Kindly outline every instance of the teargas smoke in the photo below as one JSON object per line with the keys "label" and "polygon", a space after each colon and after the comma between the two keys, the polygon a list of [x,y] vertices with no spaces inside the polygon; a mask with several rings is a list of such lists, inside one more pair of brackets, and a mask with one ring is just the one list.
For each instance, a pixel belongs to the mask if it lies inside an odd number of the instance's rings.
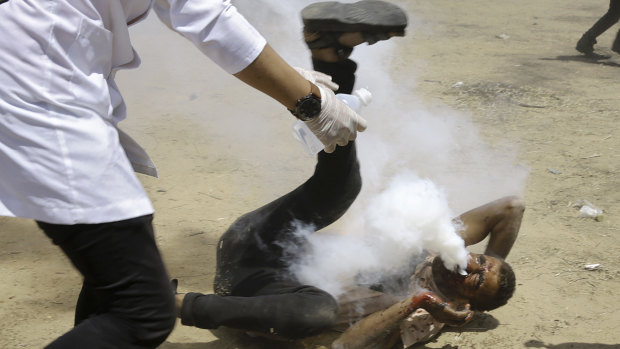
{"label": "teargas smoke", "polygon": [[466,268],[467,262],[467,252],[462,239],[457,233],[455,223],[451,220],[454,216],[448,205],[444,192],[440,189],[429,179],[421,179],[412,173],[405,172],[394,177],[388,187],[367,205],[365,217],[370,234],[387,237],[394,240],[393,245],[401,244],[405,247],[402,252],[406,254],[399,258],[407,258],[413,246],[431,251],[440,255],[448,269]]}
{"label": "teargas smoke", "polygon": [[[369,45],[360,45],[356,47],[351,58],[359,64],[356,87],[365,87],[373,92],[373,102],[361,112],[368,122],[368,129],[357,137],[358,154],[364,182],[362,192],[344,217],[328,231],[316,233],[306,227],[298,232],[307,242],[302,258],[291,265],[292,271],[304,282],[317,285],[338,297],[350,283],[372,284],[386,281],[386,276],[400,276],[399,283],[411,276],[413,262],[421,260],[427,250],[440,255],[450,270],[465,269],[467,252],[457,231],[463,227],[452,218],[464,211],[505,195],[522,194],[529,169],[516,164],[517,147],[512,144],[491,146],[482,141],[477,127],[468,115],[445,106],[436,106],[430,109],[416,97],[417,75],[426,63],[411,61],[407,53],[408,48],[413,47],[414,33],[431,29],[416,25],[425,21],[416,20],[414,12],[408,12],[411,25],[407,29],[407,36]],[[410,5],[405,1],[397,1],[405,9]],[[302,9],[304,1],[297,1],[298,8]]]}
{"label": "teargas smoke", "polygon": [[[467,251],[457,231],[458,226],[452,221],[453,214],[449,207],[444,193],[430,179],[422,179],[411,173],[403,173],[394,177],[383,191],[371,199],[358,216],[356,224],[361,229],[349,230],[344,236],[331,232],[312,233],[311,227],[299,227],[298,232],[307,243],[307,248],[291,269],[302,282],[317,285],[336,296],[340,295],[352,281],[369,285],[387,282],[385,276],[402,274],[406,281],[412,273],[411,262],[422,255],[423,251],[429,251],[440,255],[449,269],[465,268],[467,263]],[[382,285],[393,289],[397,285]]]}
{"label": "teargas smoke", "polygon": [[[505,195],[522,195],[529,169],[517,163],[518,147],[508,139],[497,144],[490,145],[481,140],[478,128],[468,114],[434,102],[432,108],[416,97],[418,88],[428,83],[417,80],[427,63],[415,60],[410,54],[421,34],[434,35],[426,20],[416,18],[417,13],[409,10],[410,1],[396,0],[408,12],[409,24],[405,38],[396,38],[374,44],[356,46],[351,58],[359,64],[355,86],[367,88],[373,92],[373,102],[361,112],[368,122],[368,129],[356,139],[364,184],[362,192],[344,217],[329,231],[314,233],[313,227],[298,227],[299,238],[305,240],[304,251],[300,251],[298,245],[287,250],[293,255],[303,257],[291,265],[292,270],[300,279],[338,295],[353,281],[374,282],[383,274],[405,274],[411,271],[411,260],[423,258],[425,249],[441,255],[448,268],[465,267],[466,251],[457,231],[463,227],[450,219],[457,214]],[[235,4],[267,38],[272,46],[292,64],[307,68],[310,60],[299,52],[308,52],[301,39],[300,11],[310,0],[266,1],[237,0]],[[446,85],[446,94],[453,83],[437,81],[440,86]],[[261,119],[255,115],[256,109],[251,116],[251,120]]]}

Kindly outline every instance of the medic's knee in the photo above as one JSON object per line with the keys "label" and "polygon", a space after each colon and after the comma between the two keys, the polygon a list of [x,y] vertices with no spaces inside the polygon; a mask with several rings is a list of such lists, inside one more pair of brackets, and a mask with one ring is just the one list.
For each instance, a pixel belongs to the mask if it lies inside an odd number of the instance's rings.
{"label": "medic's knee", "polygon": [[166,289],[158,296],[150,301],[154,304],[158,305],[142,309],[137,311],[137,318],[132,319],[132,331],[136,342],[147,348],[155,348],[162,344],[168,337],[174,328],[176,321],[176,308],[174,296],[170,290]]}

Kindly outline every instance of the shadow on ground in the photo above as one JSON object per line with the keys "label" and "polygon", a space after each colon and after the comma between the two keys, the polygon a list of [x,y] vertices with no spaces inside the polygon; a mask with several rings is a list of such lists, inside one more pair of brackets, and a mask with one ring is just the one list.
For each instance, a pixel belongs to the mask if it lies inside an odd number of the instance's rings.
{"label": "shadow on ground", "polygon": [[485,332],[497,328],[499,325],[499,321],[491,315],[487,313],[476,313],[474,317],[467,325],[460,327],[451,327],[447,326],[441,331],[446,332]]}
{"label": "shadow on ground", "polygon": [[530,340],[523,345],[528,348],[536,348],[559,349],[620,349],[620,344],[612,344],[590,343],[568,342],[567,343],[553,344],[546,343],[536,340]]}
{"label": "shadow on ground", "polygon": [[[207,343],[176,343],[166,342],[159,348],[166,349],[234,349],[238,348],[249,349],[310,349],[329,348],[331,343],[341,334],[337,331],[327,331],[319,335],[296,341],[281,341],[259,337],[250,337],[243,331],[225,328],[209,331],[218,339]],[[483,332],[497,328],[499,325],[499,321],[491,315],[486,313],[477,313],[473,320],[463,327],[445,327],[443,332]],[[454,347],[448,346],[442,349],[450,349]],[[423,344],[420,348],[424,348]],[[559,347],[561,349],[565,347]]]}
{"label": "shadow on ground", "polygon": [[557,56],[553,58],[540,58],[541,60],[554,61],[552,60],[563,61],[573,61],[594,64],[609,66],[614,67],[620,67],[620,63],[616,61],[611,59],[611,56],[605,55],[595,54],[590,55],[573,55]]}
{"label": "shadow on ground", "polygon": [[243,331],[226,328],[221,328],[216,330],[209,330],[218,339],[207,343],[178,343],[166,342],[159,348],[166,349],[235,349],[239,348],[246,349],[312,349],[329,348],[331,343],[338,337],[340,333],[336,331],[328,331],[322,334],[301,340],[293,341],[277,340],[258,337],[252,337],[248,335]]}

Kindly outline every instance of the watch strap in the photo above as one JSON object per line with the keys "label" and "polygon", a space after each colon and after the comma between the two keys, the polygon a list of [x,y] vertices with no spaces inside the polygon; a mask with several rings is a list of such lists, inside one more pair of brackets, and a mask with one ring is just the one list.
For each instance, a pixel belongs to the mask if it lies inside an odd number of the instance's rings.
{"label": "watch strap", "polygon": [[294,116],[303,121],[309,120],[315,117],[320,111],[320,109],[318,110],[316,115],[308,118],[301,115],[299,115],[298,111],[301,104],[307,100],[312,98],[318,100],[322,104],[321,94],[318,86],[309,81],[310,87],[310,92],[307,96],[302,97],[296,101],[295,108],[294,110],[288,109]]}

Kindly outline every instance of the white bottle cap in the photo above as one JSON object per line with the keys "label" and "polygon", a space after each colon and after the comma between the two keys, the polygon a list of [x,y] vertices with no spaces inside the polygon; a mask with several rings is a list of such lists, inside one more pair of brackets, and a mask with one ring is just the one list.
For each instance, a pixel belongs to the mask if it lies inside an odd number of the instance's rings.
{"label": "white bottle cap", "polygon": [[367,106],[372,100],[372,95],[370,91],[364,88],[360,88],[353,91],[352,95],[357,96],[362,104],[362,105]]}

